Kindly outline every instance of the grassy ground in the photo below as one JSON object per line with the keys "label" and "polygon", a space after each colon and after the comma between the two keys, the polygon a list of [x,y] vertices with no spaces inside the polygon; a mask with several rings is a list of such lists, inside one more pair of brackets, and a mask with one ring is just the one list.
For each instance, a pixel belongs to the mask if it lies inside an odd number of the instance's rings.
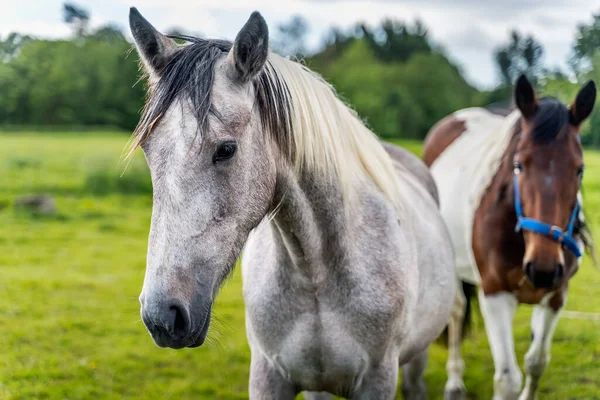
{"label": "grassy ground", "polygon": [[[137,297],[142,286],[151,206],[150,186],[143,159],[139,153],[121,178],[124,167],[118,160],[128,137],[107,133],[81,135],[65,134],[0,134],[0,399],[246,399],[249,353],[245,338],[243,304],[239,271],[225,286],[215,310],[218,319],[209,344],[199,349],[176,351],[156,348],[140,320]],[[559,323],[552,352],[553,359],[541,385],[542,399],[600,399],[600,359],[599,322],[563,319]],[[472,399],[490,399],[492,385],[493,365],[481,321],[476,319],[475,331],[464,347],[467,368],[465,380]],[[600,313],[600,273],[586,260],[582,269],[573,281],[567,309]],[[586,205],[596,236],[600,238],[600,154],[587,152]],[[13,203],[16,196],[30,193],[51,193],[57,198],[58,216],[43,217],[15,210]],[[440,399],[446,375],[444,365],[447,354],[445,349],[434,345],[426,378],[431,399]],[[529,343],[528,319],[530,307],[521,307],[517,315],[515,333],[518,356],[521,361]],[[419,153],[420,145],[405,143],[411,150]]]}

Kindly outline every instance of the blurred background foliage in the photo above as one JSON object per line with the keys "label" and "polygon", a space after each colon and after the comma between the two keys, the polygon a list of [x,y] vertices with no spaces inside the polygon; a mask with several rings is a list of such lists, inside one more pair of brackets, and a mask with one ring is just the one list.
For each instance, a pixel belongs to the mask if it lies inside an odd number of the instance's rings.
{"label": "blurred background foliage", "polygon": [[[428,28],[419,21],[384,20],[378,26],[368,27],[359,23],[347,30],[332,27],[317,52],[307,51],[307,37],[311,25],[301,16],[294,16],[286,23],[272,28],[272,47],[278,53],[299,59],[333,83],[341,97],[351,104],[372,129],[383,138],[422,139],[433,124],[446,115],[458,109],[473,106],[509,106],[511,102],[511,86],[519,74],[526,72],[541,93],[555,96],[568,103],[574,98],[580,84],[588,79],[600,80],[600,12],[589,19],[589,23],[579,25],[573,40],[569,71],[547,69],[543,63],[544,46],[534,37],[512,30],[505,44],[489,55],[495,60],[500,84],[494,90],[480,91],[464,79],[461,69],[430,36]],[[110,24],[93,30],[89,26],[91,11],[67,2],[63,7],[64,22],[72,28],[72,36],[66,39],[50,40],[14,33],[0,39],[0,126],[3,130],[37,126],[51,129],[77,126],[130,131],[135,127],[144,98],[144,84],[140,82],[136,53],[121,28]],[[600,146],[600,106],[582,131],[585,145]],[[173,27],[168,33],[181,32],[181,28]]]}

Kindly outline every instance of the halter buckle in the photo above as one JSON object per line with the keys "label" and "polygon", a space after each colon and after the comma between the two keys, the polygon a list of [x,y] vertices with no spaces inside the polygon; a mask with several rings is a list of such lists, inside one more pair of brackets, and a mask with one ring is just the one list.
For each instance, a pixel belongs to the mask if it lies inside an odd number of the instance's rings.
{"label": "halter buckle", "polygon": [[550,236],[553,236],[554,231],[559,233],[559,238],[558,236],[557,241],[562,242],[564,238],[565,234],[560,228],[554,225],[552,225],[549,230]]}

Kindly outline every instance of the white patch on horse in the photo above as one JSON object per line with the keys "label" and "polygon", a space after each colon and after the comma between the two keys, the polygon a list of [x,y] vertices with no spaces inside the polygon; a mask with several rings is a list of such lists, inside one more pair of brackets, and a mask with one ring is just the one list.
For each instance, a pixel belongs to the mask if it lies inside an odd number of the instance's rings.
{"label": "white patch on horse", "polygon": [[512,330],[514,315],[518,304],[517,298],[511,293],[501,292],[494,295],[486,296],[480,289],[479,297],[482,313],[484,317],[486,330],[492,353],[495,366],[494,383],[494,400],[516,399],[521,389],[522,383],[522,374],[519,368],[515,353],[513,334]]}
{"label": "white patch on horse", "polygon": [[[550,350],[555,329],[558,322],[562,307],[556,311],[550,307],[548,303],[555,293],[550,293],[545,295],[540,304],[535,305],[531,319],[531,329],[532,341],[530,347],[525,356],[525,363],[526,379],[524,388],[518,400],[535,400],[540,379],[550,361]],[[566,301],[567,293],[563,292],[563,308]]]}

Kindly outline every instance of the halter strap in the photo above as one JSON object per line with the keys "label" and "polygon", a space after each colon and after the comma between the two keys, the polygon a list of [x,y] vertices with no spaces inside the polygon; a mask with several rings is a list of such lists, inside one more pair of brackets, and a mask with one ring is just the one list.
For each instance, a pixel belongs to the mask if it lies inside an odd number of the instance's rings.
{"label": "halter strap", "polygon": [[544,223],[531,218],[524,217],[521,204],[520,193],[518,182],[518,174],[514,172],[513,178],[515,209],[517,217],[517,224],[514,230],[517,232],[525,230],[541,234],[550,238],[555,241],[559,242],[572,252],[578,258],[582,256],[582,252],[577,243],[572,236],[575,224],[579,211],[579,202],[577,202],[570,216],[568,225],[566,231],[554,225]]}

